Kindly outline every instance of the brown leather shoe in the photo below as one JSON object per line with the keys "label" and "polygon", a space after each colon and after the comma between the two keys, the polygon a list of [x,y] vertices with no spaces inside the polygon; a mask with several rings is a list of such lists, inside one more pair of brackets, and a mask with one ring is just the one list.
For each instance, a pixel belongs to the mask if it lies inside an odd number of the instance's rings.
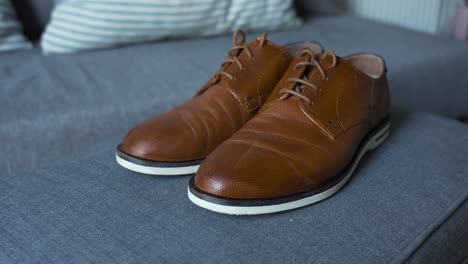
{"label": "brown leather shoe", "polygon": [[248,121],[259,110],[287,69],[298,50],[306,46],[317,52],[321,52],[321,48],[318,44],[308,43],[293,44],[281,47],[266,39],[266,33],[245,45],[245,35],[240,31],[236,31],[233,36],[234,47],[229,51],[229,57],[222,64],[220,69],[198,92],[192,99],[170,111],[150,119],[132,129],[117,148],[116,158],[118,163],[128,169],[142,173],[158,175],[183,175],[195,173],[204,158]]}
{"label": "brown leather shoe", "polygon": [[190,199],[197,205],[216,212],[231,214],[264,214],[292,209],[315,203],[328,197],[337,192],[349,178],[363,155],[381,144],[389,134],[389,95],[384,60],[377,56],[368,54],[350,56],[344,59],[338,57],[331,51],[326,52],[316,60],[312,51],[304,50],[291,66],[274,91],[279,91],[271,96],[258,114],[254,117],[230,138],[218,147],[203,163],[197,173],[190,181],[188,193]]}

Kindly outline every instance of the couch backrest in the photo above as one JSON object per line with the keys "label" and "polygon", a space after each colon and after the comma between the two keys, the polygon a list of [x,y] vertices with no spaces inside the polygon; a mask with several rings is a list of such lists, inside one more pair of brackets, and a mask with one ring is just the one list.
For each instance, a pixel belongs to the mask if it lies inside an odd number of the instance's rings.
{"label": "couch backrest", "polygon": [[54,0],[11,0],[16,9],[18,17],[22,23],[25,33],[30,39],[34,41],[38,40],[46,25],[50,17],[50,15],[54,5]]}

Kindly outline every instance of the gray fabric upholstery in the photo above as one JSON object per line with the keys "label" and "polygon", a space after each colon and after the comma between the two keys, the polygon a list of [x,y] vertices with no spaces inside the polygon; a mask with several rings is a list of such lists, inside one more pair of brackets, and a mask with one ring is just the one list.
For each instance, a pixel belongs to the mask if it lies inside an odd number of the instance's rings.
{"label": "gray fabric upholstery", "polygon": [[[72,55],[42,56],[38,50],[5,54],[0,54],[0,136],[3,150],[0,154],[0,171],[12,174],[17,170],[33,168],[46,162],[94,145],[111,136],[121,136],[136,123],[154,114],[160,113],[191,97],[218,67],[232,43],[229,36],[212,38],[160,42]],[[269,38],[281,44],[309,39],[321,42],[325,47],[334,49],[341,55],[365,51],[380,54],[387,59],[393,106],[406,109],[430,111],[454,117],[468,112],[467,66],[468,48],[466,44],[438,38],[348,16],[318,18],[307,21],[301,28],[285,32],[270,33]]]}
{"label": "gray fabric upholstery", "polygon": [[[428,264],[453,263],[468,264],[468,245],[467,241],[468,233],[468,202],[466,199],[441,225],[437,227],[433,233],[429,237],[424,240],[416,251],[412,253],[405,263],[410,264],[419,264],[421,263]],[[465,260],[460,262],[461,259]]]}
{"label": "gray fabric upholstery", "polygon": [[[387,142],[364,159],[351,181],[338,193],[329,199],[309,207],[287,212],[262,216],[240,217],[217,214],[192,205],[186,196],[188,177],[159,177],[136,174],[119,167],[114,160],[114,148],[121,138],[116,136],[78,154],[25,174],[0,176],[0,263],[244,263],[401,263],[415,256],[425,243],[447,244],[458,234],[438,235],[438,230],[466,230],[466,222],[450,221],[458,213],[468,195],[468,127],[458,122],[428,114],[393,114],[393,131]],[[468,242],[468,236],[458,236],[457,243],[452,243],[451,252],[460,252]],[[458,263],[461,258],[450,258],[445,264]]]}

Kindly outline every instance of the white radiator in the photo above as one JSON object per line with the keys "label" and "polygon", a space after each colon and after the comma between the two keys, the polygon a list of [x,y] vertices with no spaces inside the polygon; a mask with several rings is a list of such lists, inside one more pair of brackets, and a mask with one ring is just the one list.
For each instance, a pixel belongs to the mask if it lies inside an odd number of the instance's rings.
{"label": "white radiator", "polygon": [[348,7],[351,12],[364,17],[417,30],[434,34],[448,34],[450,30],[452,21],[456,8],[461,1],[459,0],[349,0]]}

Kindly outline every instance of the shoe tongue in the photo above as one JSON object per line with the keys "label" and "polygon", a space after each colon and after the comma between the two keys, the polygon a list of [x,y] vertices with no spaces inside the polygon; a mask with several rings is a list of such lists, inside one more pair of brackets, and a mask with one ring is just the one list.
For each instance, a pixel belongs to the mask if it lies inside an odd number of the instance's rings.
{"label": "shoe tongue", "polygon": [[[266,66],[269,60],[276,57],[282,53],[286,58],[284,63],[289,65],[289,62],[293,60],[293,56],[289,54],[286,49],[278,45],[267,39],[264,42],[262,47],[261,42],[261,38],[260,36],[253,39],[248,43],[246,45],[249,49],[253,57],[261,57],[254,60],[253,64],[258,64]],[[242,57],[244,61],[249,61],[248,56],[245,50],[241,50],[236,56],[240,58]],[[231,63],[228,67],[223,70],[229,71],[236,70],[238,66],[234,63]]]}
{"label": "shoe tongue", "polygon": [[[307,76],[307,79],[312,82],[315,83],[319,84],[320,83],[324,80],[319,68],[315,66],[314,66]],[[329,69],[333,62],[333,60],[332,56],[324,56],[323,58],[319,58],[318,60],[319,64],[325,72]],[[338,56],[337,59],[338,60],[339,60]]]}
{"label": "shoe tongue", "polygon": [[[309,82],[314,84],[319,87],[321,86],[321,85],[324,81],[323,77],[319,69],[315,66],[314,66],[309,73],[304,76],[305,79]],[[318,60],[319,64],[323,69],[326,73],[327,70],[333,62],[333,58],[330,56],[324,56],[323,58],[319,58]],[[312,88],[305,88],[307,89],[303,89],[302,94],[313,100],[315,95],[317,91],[316,91]],[[336,58],[339,60],[339,57]]]}
{"label": "shoe tongue", "polygon": [[[260,49],[260,54],[265,54],[263,53],[267,52],[267,56],[272,57],[272,58],[277,55],[282,53],[286,55],[288,59],[288,60],[292,60],[293,56],[283,47],[278,45],[270,40],[266,39],[263,45],[263,49]],[[262,47],[261,44],[261,37],[259,36],[250,41],[247,45],[252,51],[256,50],[260,47]]]}

